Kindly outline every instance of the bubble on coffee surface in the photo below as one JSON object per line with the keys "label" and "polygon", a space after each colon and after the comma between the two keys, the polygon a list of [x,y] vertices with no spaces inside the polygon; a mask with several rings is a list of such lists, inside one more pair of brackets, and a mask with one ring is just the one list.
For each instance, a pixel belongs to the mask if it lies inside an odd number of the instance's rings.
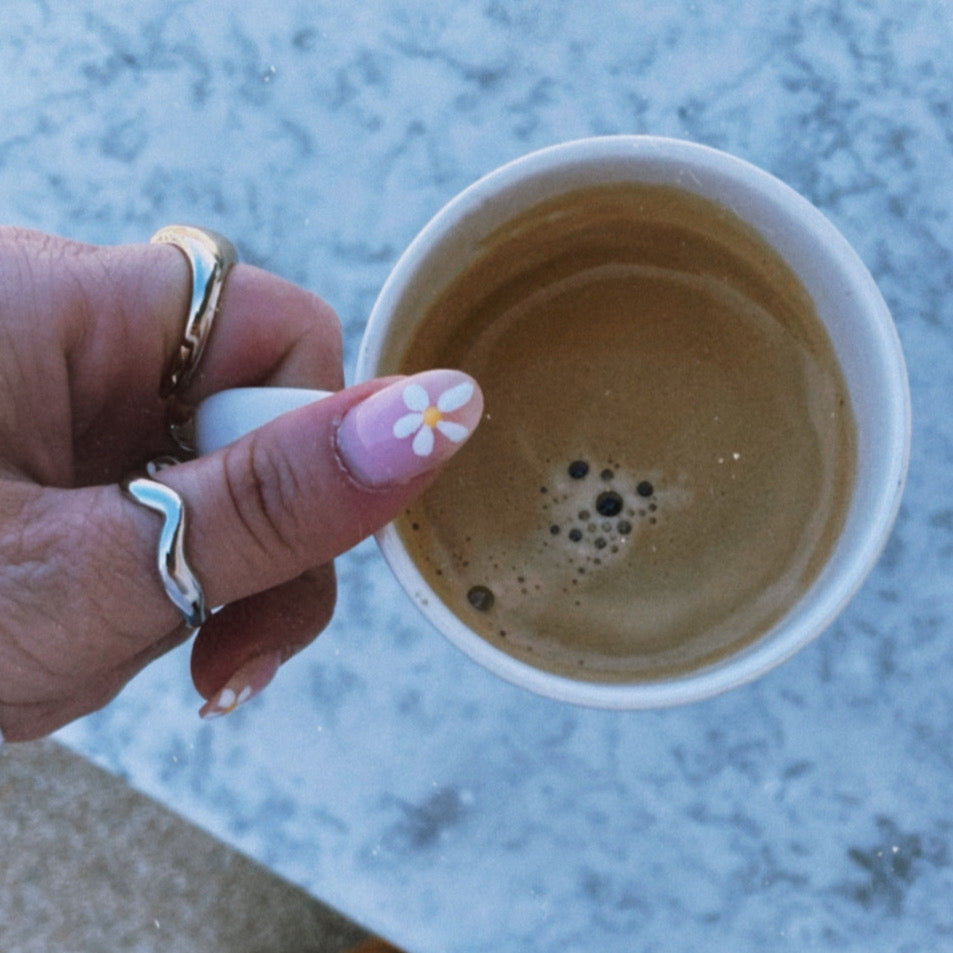
{"label": "bubble on coffee surface", "polygon": [[624,499],[616,490],[608,490],[601,493],[596,499],[595,506],[598,513],[606,517],[612,517],[620,514],[624,506]]}
{"label": "bubble on coffee surface", "polygon": [[467,595],[468,602],[476,609],[481,612],[487,612],[491,610],[495,601],[495,597],[491,589],[482,585],[475,585],[468,590]]}
{"label": "bubble on coffee surface", "polygon": [[577,480],[583,479],[588,475],[589,469],[589,464],[583,460],[573,460],[568,467],[568,472],[571,478]]}

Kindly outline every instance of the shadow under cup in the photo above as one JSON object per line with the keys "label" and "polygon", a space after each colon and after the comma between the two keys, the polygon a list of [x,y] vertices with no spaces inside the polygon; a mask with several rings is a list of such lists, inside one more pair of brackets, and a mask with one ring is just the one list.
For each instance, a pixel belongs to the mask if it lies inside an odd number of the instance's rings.
{"label": "shadow under cup", "polygon": [[433,624],[456,645],[489,670],[515,684],[558,700],[597,707],[621,709],[656,708],[699,700],[754,679],[785,660],[823,631],[853,596],[875,564],[897,515],[909,458],[910,402],[903,355],[891,316],[871,276],[849,244],[817,209],[773,176],[735,157],[693,143],[652,137],[612,137],[571,142],[526,156],[484,177],[448,204],[421,232],[396,265],[372,312],[359,356],[357,377],[361,380],[400,372],[423,315],[482,252],[487,238],[532,208],[578,190],[629,185],[672,187],[730,209],[776,251],[806,290],[833,346],[852,403],[856,433],[856,477],[842,527],[822,567],[806,591],[758,637],[719,660],[690,671],[633,681],[601,680],[559,674],[518,658],[482,637],[446,604],[414,561],[394,523],[377,535],[382,552],[403,587]]}

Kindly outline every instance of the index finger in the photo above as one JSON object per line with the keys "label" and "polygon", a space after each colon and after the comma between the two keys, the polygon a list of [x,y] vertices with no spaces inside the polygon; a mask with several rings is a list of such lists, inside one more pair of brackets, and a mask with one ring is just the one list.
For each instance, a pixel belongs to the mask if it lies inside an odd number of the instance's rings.
{"label": "index finger", "polygon": [[[332,307],[318,296],[301,287],[256,267],[239,263],[231,269],[225,279],[218,312],[204,353],[195,375],[181,397],[186,402],[192,404],[213,393],[229,387],[260,385],[307,387],[336,390],[344,386],[341,323]],[[158,250],[178,257],[182,292],[178,311],[170,318],[180,341],[186,314],[186,300],[191,280],[186,257],[170,246],[153,246]]]}

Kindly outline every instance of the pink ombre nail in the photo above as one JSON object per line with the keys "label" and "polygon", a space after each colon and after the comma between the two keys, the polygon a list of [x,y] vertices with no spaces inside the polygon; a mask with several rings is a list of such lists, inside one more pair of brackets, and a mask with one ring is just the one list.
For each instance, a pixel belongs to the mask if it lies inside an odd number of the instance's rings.
{"label": "pink ombre nail", "polygon": [[441,464],[454,454],[473,431],[481,418],[483,406],[482,395],[474,380],[462,372],[451,370],[435,370],[421,373],[398,381],[377,392],[349,410],[338,429],[338,447],[343,463],[360,483],[376,487],[403,483]]}

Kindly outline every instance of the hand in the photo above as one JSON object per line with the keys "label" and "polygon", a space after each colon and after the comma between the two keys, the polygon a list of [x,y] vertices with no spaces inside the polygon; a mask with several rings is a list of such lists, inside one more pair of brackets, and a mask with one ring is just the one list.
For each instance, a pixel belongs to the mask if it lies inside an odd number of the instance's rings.
{"label": "hand", "polygon": [[[121,491],[119,481],[157,455],[174,452],[159,386],[181,338],[191,281],[185,256],[172,245],[92,247],[17,229],[0,229],[0,731],[8,741],[38,737],[107,703],[137,671],[191,634],[162,587],[155,564],[160,519]],[[368,382],[290,413],[216,453],[163,470],[159,477],[186,501],[189,524],[185,550],[211,605],[225,606],[202,627],[192,649],[193,678],[210,714],[221,714],[267,685],[280,663],[309,643],[330,619],[336,595],[332,559],[387,523],[421,492],[480,419],[482,400],[472,381],[455,371],[434,371],[415,378]],[[226,386],[277,385],[339,390],[343,385],[340,324],[329,306],[311,294],[252,266],[236,265],[226,279],[219,314],[197,375],[184,396],[191,405]],[[416,431],[432,426],[415,409],[423,391],[432,403],[447,390],[456,393],[451,423],[412,449],[406,425],[395,437],[395,420],[420,416]]]}

